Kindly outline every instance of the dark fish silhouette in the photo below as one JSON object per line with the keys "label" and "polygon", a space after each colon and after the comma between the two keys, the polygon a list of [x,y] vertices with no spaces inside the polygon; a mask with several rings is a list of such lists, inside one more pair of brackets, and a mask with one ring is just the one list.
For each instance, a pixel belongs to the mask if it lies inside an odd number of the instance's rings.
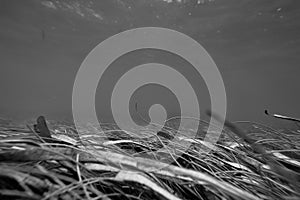
{"label": "dark fish silhouette", "polygon": [[174,138],[174,136],[169,133],[164,132],[162,131],[158,131],[157,133],[157,137],[158,136],[162,137],[168,140],[173,140]]}
{"label": "dark fish silhouette", "polygon": [[45,40],[45,36],[46,37],[44,29],[41,29],[41,34],[42,40]]}
{"label": "dark fish silhouette", "polygon": [[44,142],[52,143],[56,143],[68,145],[73,145],[72,143],[65,141],[60,140],[52,137],[51,134],[51,133],[48,127],[44,116],[39,116],[37,119],[37,124],[34,124],[34,130],[41,138]]}
{"label": "dark fish silhouette", "polygon": [[37,124],[34,125],[34,131],[39,134],[39,136],[46,138],[51,138],[51,134],[49,130],[44,116],[39,116],[37,119]]}

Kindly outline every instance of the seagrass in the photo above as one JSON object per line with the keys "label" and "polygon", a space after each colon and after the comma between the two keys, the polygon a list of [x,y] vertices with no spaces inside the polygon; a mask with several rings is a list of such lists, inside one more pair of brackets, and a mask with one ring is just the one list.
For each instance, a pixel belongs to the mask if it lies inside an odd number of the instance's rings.
{"label": "seagrass", "polygon": [[[204,199],[208,200],[223,199],[299,199],[300,145],[300,132],[297,128],[277,130],[257,123],[249,122],[233,123],[227,120],[218,144],[211,144],[203,139],[207,131],[208,122],[200,121],[200,129],[195,137],[191,138],[187,130],[176,131],[169,128],[171,137],[162,137],[166,134],[156,134],[155,130],[146,130],[142,133],[132,130],[121,130],[112,124],[105,124],[103,129],[92,128],[80,130],[80,136],[73,124],[63,122],[51,121],[45,122],[40,117],[36,124],[32,123],[21,124],[2,124],[0,128],[0,199],[7,199],[171,199]],[[188,150],[184,150],[183,145],[189,142],[190,146]],[[214,145],[212,151],[204,151]],[[165,149],[159,153],[156,151]],[[216,118],[219,116],[211,115]]]}

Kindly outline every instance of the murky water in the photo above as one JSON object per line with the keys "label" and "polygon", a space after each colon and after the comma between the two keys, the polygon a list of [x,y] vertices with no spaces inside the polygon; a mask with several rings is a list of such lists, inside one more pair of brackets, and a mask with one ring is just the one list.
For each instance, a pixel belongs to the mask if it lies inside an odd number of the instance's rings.
{"label": "murky water", "polygon": [[[300,60],[300,2],[296,0],[239,0],[189,1],[179,1],[173,2],[156,0],[128,1],[130,0],[72,1],[30,0],[26,1],[8,0],[0,0],[0,89],[1,93],[0,104],[0,116],[8,116],[19,119],[31,118],[42,114],[50,118],[67,118],[71,116],[72,89],[74,80],[81,63],[86,56],[99,42],[121,31],[137,27],[152,26],[166,27],[185,33],[202,44],[215,61],[223,77],[226,89],[228,101],[228,117],[233,120],[251,120],[271,123],[278,122],[268,119],[263,113],[264,109],[269,109],[274,112],[300,117],[299,103],[300,99],[300,70],[299,66]],[[148,61],[159,60],[170,65],[175,65],[181,62],[175,59],[170,59],[159,52],[139,53],[123,60],[121,64],[129,65],[134,62],[132,58]],[[209,98],[205,92],[200,103],[203,109],[209,108]],[[105,116],[99,103],[97,106],[99,114]],[[101,98],[101,94],[96,94],[97,99]]]}

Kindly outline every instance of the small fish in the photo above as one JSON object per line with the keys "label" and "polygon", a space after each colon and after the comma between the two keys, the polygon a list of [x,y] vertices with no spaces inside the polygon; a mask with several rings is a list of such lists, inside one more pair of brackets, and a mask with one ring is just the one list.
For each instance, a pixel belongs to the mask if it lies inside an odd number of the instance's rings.
{"label": "small fish", "polygon": [[157,133],[157,137],[158,136],[162,137],[168,140],[173,140],[174,138],[175,137],[170,134],[162,131],[158,131]]}
{"label": "small fish", "polygon": [[44,116],[39,116],[37,119],[37,124],[34,125],[34,131],[40,135],[42,137],[47,138],[51,138],[51,134],[49,130]]}
{"label": "small fish", "polygon": [[288,120],[300,123],[300,119],[295,118],[282,115],[278,114],[273,114],[268,112],[270,111],[266,110],[264,111],[266,115],[271,116],[276,118],[285,119],[283,120]]}

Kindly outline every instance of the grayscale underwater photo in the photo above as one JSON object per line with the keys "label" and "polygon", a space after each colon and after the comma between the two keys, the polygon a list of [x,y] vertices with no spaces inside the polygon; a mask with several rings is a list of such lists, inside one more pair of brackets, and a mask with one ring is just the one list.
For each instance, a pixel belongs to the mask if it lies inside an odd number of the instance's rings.
{"label": "grayscale underwater photo", "polygon": [[0,0],[0,199],[61,200],[81,199],[94,200],[98,199],[113,200],[196,200],[296,200],[300,198],[300,0]]}

